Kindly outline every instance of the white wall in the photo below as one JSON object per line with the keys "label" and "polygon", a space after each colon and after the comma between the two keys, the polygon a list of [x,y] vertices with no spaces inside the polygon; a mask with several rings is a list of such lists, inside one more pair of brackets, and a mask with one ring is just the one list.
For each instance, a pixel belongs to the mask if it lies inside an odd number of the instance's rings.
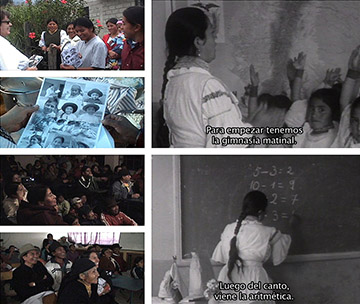
{"label": "white wall", "polygon": [[[1,233],[1,239],[3,239],[2,246],[7,248],[11,245],[15,245],[18,249],[25,244],[30,243],[41,248],[43,239],[45,239],[48,233],[53,234],[55,240],[59,239],[63,236],[67,236],[66,232],[56,231],[53,229],[48,229],[48,231],[41,233]],[[124,249],[135,250],[144,250],[144,233],[120,233],[120,244]]]}
{"label": "white wall", "polygon": [[54,239],[58,239],[63,236],[67,235],[63,232],[54,232],[49,229],[50,230],[42,233],[1,233],[1,237],[4,241],[3,240],[2,246],[6,247],[7,249],[10,245],[14,245],[18,248],[22,247],[24,244],[29,243],[33,244],[35,246],[42,247],[42,241],[46,238],[48,233],[52,233],[54,237]]}
{"label": "white wall", "polygon": [[152,166],[153,170],[152,189],[153,187],[152,196],[152,241],[153,247],[152,256],[153,260],[171,260],[172,256],[176,254],[175,239],[175,215],[176,193],[175,195],[176,182],[175,173],[173,168],[176,156],[159,155],[157,156],[153,156],[153,161]]}
{"label": "white wall", "polygon": [[120,246],[124,247],[121,249],[138,250],[144,250],[144,233],[121,233],[120,238]]}

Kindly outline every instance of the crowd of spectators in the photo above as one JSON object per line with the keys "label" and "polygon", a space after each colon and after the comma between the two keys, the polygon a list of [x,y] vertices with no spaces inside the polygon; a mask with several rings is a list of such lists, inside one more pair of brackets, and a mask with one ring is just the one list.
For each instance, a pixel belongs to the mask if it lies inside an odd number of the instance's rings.
{"label": "crowd of spectators", "polygon": [[43,156],[28,164],[23,168],[20,163],[16,161],[16,156],[1,156],[1,224],[6,225],[18,224],[23,225],[144,225],[144,173],[143,168],[138,168],[131,173],[124,163],[113,168],[109,165],[100,165],[96,156]]}
{"label": "crowd of spectators", "polygon": [[[107,246],[102,246],[95,244],[86,246],[69,242],[65,236],[55,241],[53,235],[49,233],[43,241],[41,248],[28,243],[23,245],[19,249],[12,245],[1,250],[1,272],[13,271],[12,280],[2,282],[2,292],[6,284],[10,283],[11,295],[23,303],[39,303],[34,301],[42,302],[45,297],[52,297],[52,303],[85,303],[112,304],[116,303],[116,289],[127,289],[128,284],[132,284],[134,290],[142,290],[144,285],[144,255],[137,256],[132,262],[124,260],[122,248],[118,243]],[[7,297],[2,297],[3,301],[7,302]],[[85,292],[89,289],[93,292]]]}

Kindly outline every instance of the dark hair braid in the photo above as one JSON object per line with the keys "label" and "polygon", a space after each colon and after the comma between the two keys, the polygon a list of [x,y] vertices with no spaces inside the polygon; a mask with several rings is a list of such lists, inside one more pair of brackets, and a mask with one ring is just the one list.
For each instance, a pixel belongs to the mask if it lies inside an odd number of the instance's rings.
{"label": "dark hair braid", "polygon": [[166,59],[163,75],[163,82],[161,92],[161,96],[162,96],[161,100],[165,99],[164,98],[165,91],[167,82],[168,82],[167,75],[168,72],[175,66],[176,62],[176,56],[171,52],[168,53],[167,60]]}
{"label": "dark hair braid", "polygon": [[[243,211],[239,216],[237,220],[237,223],[234,231],[234,235],[230,242],[230,247],[228,265],[228,270],[227,275],[231,282],[232,281],[231,274],[233,269],[236,264],[237,259],[238,260],[242,263],[242,261],[238,254],[238,251],[236,245],[237,235],[240,229],[242,221],[246,218],[247,214],[247,212]],[[242,266],[237,266],[238,270]]]}
{"label": "dark hair braid", "polygon": [[[249,191],[244,198],[242,207],[242,211],[238,218],[236,226],[234,230],[234,235],[230,242],[229,258],[228,263],[228,270],[227,275],[231,282],[232,281],[231,274],[233,269],[238,259],[242,265],[243,263],[238,253],[238,250],[236,244],[237,236],[239,232],[241,225],[242,221],[249,215],[257,216],[260,211],[265,211],[267,204],[267,199],[265,194],[259,191]],[[243,267],[238,265],[238,270]]]}

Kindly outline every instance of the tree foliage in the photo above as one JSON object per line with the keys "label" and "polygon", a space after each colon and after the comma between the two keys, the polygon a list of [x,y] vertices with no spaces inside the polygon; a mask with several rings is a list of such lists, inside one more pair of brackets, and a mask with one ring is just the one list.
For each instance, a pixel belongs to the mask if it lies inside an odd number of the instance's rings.
{"label": "tree foliage", "polygon": [[86,4],[84,0],[40,0],[36,1],[32,0],[27,0],[24,4],[18,5],[7,5],[6,10],[10,13],[11,17],[10,18],[13,25],[11,29],[11,33],[9,39],[16,47],[29,55],[29,53],[34,53],[34,49],[36,49],[41,36],[41,33],[47,29],[46,21],[50,18],[55,18],[59,24],[59,29],[65,29],[66,24],[71,21],[74,21],[76,18],[84,16],[85,12],[84,8]]}

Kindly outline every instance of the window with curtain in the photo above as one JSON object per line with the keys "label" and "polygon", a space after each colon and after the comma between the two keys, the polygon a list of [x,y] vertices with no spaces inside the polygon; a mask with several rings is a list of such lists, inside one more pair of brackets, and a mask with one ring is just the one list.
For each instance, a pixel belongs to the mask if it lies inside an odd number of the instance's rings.
{"label": "window with curtain", "polygon": [[120,239],[120,232],[69,232],[68,235],[68,239],[73,242],[78,244],[87,245],[92,244],[107,245],[111,245],[117,243],[119,243]]}

